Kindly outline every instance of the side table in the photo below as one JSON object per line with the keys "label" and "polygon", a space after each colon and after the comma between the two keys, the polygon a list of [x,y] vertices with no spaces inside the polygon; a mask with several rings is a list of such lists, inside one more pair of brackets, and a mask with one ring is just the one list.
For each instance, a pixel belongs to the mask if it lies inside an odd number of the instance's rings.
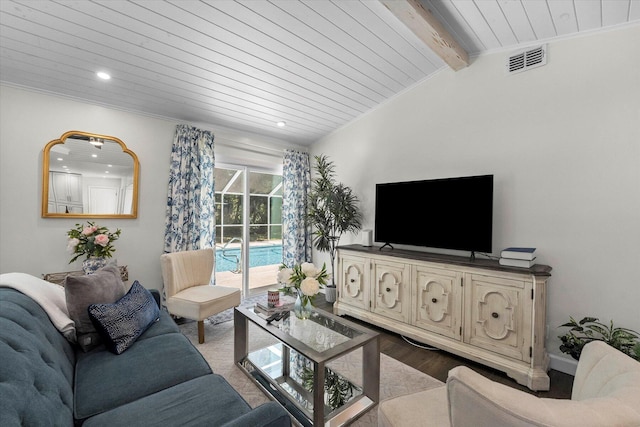
{"label": "side table", "polygon": [[[53,273],[46,273],[42,275],[43,280],[60,285],[64,286],[65,280],[67,276],[80,276],[84,275],[84,271],[78,271],[61,272]],[[128,270],[126,265],[124,266],[118,266],[121,276],[122,281],[125,282],[129,281],[128,274]]]}

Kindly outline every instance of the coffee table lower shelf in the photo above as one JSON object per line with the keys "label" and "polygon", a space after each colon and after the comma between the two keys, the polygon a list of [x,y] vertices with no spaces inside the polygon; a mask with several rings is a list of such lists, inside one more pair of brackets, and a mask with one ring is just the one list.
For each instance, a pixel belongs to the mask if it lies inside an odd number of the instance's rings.
{"label": "coffee table lower shelf", "polygon": [[[299,319],[294,316],[288,316],[276,321],[268,321],[250,308],[236,307],[234,311],[234,363],[273,400],[277,401],[292,414],[292,421],[296,426],[335,427],[347,425],[377,404],[379,399],[379,378],[380,368],[379,333],[324,311],[314,309],[309,318]],[[354,374],[343,372],[338,359],[347,356],[360,358],[360,371]],[[250,339],[251,329],[255,334],[270,337],[264,344],[250,347],[249,342],[261,342]],[[362,349],[360,354],[353,355],[353,351]]]}
{"label": "coffee table lower shelf", "polygon": [[[272,399],[277,401],[292,415],[295,424],[305,427],[313,427],[313,418],[318,419],[313,407],[314,393],[303,386],[305,371],[307,375],[313,375],[313,363],[281,342],[252,352],[236,365]],[[362,387],[352,383],[346,378],[335,372],[328,370],[324,378],[330,377],[335,381],[339,381],[343,390],[348,390],[346,401],[334,409],[329,403],[329,397],[325,398],[326,391],[322,392],[325,403],[323,409],[324,427],[337,427],[352,421],[374,406],[375,402],[364,394]]]}

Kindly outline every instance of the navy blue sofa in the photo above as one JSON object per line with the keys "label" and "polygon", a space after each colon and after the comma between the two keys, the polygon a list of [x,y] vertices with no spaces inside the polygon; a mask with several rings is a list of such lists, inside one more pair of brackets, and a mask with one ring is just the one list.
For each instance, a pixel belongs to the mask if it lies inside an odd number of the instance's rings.
{"label": "navy blue sofa", "polygon": [[[160,320],[152,325],[129,349],[119,355],[109,352],[102,346],[86,353],[70,342],[56,329],[40,306],[28,296],[9,288],[0,288],[0,422],[1,426],[117,426],[124,425],[147,426],[243,426],[291,427],[291,417],[277,402],[270,402],[252,409],[224,378],[213,373],[205,359],[182,333],[166,311],[161,310]],[[157,303],[159,295],[154,291]]]}

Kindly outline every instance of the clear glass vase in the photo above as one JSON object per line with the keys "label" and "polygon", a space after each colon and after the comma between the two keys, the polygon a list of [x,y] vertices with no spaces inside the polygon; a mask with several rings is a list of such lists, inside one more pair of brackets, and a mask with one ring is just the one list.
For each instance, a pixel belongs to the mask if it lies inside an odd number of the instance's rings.
{"label": "clear glass vase", "polygon": [[311,299],[309,296],[305,296],[300,290],[298,293],[293,309],[295,316],[299,319],[307,319],[310,317],[313,310]]}

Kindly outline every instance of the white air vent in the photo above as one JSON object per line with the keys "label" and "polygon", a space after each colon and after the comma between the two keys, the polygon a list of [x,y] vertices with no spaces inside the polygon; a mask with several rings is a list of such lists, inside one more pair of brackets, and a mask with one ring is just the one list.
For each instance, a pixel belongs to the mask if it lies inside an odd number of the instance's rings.
{"label": "white air vent", "polygon": [[545,65],[547,61],[547,51],[546,45],[542,45],[542,46],[526,50],[512,55],[508,58],[507,71],[508,74],[516,73]]}

